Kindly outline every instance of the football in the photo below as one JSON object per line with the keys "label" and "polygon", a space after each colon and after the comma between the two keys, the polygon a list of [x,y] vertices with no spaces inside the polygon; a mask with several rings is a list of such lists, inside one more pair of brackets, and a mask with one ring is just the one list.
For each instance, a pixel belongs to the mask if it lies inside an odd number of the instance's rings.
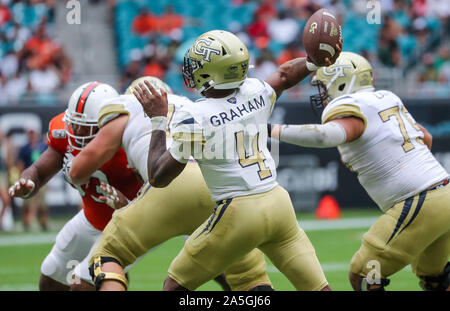
{"label": "football", "polygon": [[326,66],[325,58],[330,58],[334,56],[336,52],[335,46],[339,41],[342,35],[341,28],[335,16],[325,9],[320,9],[313,14],[306,23],[302,36],[303,44],[308,55],[314,63],[319,66]]}

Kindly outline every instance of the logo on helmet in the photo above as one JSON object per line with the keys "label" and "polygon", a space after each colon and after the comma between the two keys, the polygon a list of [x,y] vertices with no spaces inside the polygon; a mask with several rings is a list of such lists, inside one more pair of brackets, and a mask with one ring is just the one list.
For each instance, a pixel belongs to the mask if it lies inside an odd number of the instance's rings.
{"label": "logo on helmet", "polygon": [[[217,55],[220,55],[220,51],[206,46],[210,46],[212,42],[208,40],[204,39],[198,39],[194,46],[193,52],[198,55],[203,56],[203,60],[209,62],[211,62],[211,53],[213,53]],[[204,45],[201,44],[204,43]]]}
{"label": "logo on helmet", "polygon": [[344,70],[347,68],[352,68],[352,66],[350,65],[334,65],[336,66],[328,67],[323,67],[323,74],[327,76],[331,76],[344,77],[345,75]]}

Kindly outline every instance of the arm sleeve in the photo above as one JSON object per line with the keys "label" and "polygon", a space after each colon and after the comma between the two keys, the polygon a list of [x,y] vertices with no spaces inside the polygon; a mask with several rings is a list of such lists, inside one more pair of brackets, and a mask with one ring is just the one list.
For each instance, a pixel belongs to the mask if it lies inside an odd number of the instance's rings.
{"label": "arm sleeve", "polygon": [[300,125],[283,125],[281,130],[280,141],[286,142],[288,143],[305,147],[326,148],[335,147],[346,142],[346,133],[344,128],[338,122],[330,122],[322,125],[318,124]]}

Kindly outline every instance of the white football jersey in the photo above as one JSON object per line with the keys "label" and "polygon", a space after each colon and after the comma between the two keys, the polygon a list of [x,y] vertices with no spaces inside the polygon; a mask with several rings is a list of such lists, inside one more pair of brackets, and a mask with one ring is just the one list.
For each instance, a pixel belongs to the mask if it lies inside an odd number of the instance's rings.
{"label": "white football jersey", "polygon": [[[122,137],[122,147],[126,153],[130,167],[138,171],[144,181],[148,181],[147,165],[148,151],[151,138],[152,127],[150,118],[144,112],[142,106],[134,95],[121,95],[119,97],[107,100],[102,103],[102,107],[99,114],[99,127],[103,126],[109,121],[122,114],[128,114],[129,118]],[[179,109],[186,103],[193,103],[188,98],[172,94],[168,94],[168,124],[172,120],[173,112]],[[170,146],[172,141],[170,133],[167,136],[167,146]]]}
{"label": "white football jersey", "polygon": [[184,105],[179,111],[175,112],[171,129],[174,141],[169,151],[176,160],[185,163],[191,155],[197,160],[214,201],[269,191],[277,185],[275,163],[267,147],[267,122],[271,114],[276,97],[275,93],[271,86],[261,80],[248,78],[233,94],[223,98],[206,98],[193,103]]}
{"label": "white football jersey", "polygon": [[361,118],[365,124],[365,129],[361,137],[354,141],[338,146],[342,161],[351,170],[357,173],[359,181],[369,195],[377,204],[381,210],[386,211],[396,203],[421,192],[430,186],[449,176],[446,171],[435,158],[423,142],[424,135],[401,101],[396,95],[389,91],[379,90],[381,91],[363,91],[339,97],[330,102],[326,107],[322,115],[322,123],[338,118],[348,116],[355,116]]}

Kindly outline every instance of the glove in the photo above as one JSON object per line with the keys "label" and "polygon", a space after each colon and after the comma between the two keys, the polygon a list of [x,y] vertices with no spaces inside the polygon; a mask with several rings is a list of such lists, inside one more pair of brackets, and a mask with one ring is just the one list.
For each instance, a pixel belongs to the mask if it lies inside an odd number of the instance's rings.
{"label": "glove", "polygon": [[74,157],[71,152],[66,152],[64,156],[63,163],[62,171],[64,176],[64,178],[68,183],[73,184],[72,180],[71,180],[69,172],[72,165],[72,160],[73,162]]}
{"label": "glove", "polygon": [[100,187],[105,193],[105,195],[97,198],[109,206],[114,209],[119,209],[127,205],[128,205],[129,201],[121,192],[114,187],[110,185],[103,182],[102,182]]}
{"label": "glove", "polygon": [[30,179],[21,178],[13,184],[8,190],[8,193],[10,197],[19,197],[25,199],[29,197],[33,192],[35,187],[35,183]]}

